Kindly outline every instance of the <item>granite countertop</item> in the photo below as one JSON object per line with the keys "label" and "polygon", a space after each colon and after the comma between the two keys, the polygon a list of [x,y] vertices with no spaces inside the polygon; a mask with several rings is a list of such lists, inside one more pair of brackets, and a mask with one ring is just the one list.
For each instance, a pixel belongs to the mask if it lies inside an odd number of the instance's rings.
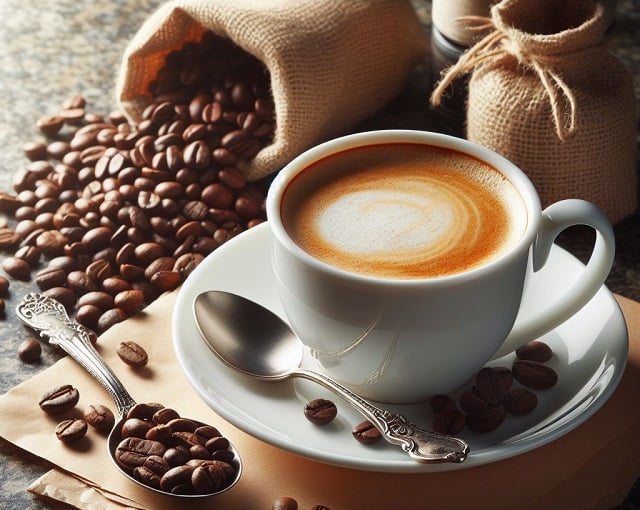
{"label": "granite countertop", "polygon": [[[0,6],[0,70],[2,74],[0,81],[0,190],[11,190],[12,175],[26,163],[22,150],[24,143],[39,139],[36,121],[41,116],[55,113],[65,99],[75,94],[81,94],[87,99],[89,111],[105,114],[115,108],[113,91],[116,74],[124,48],[141,24],[164,1],[160,0],[56,0],[45,2],[34,0],[1,0]],[[34,283],[12,282],[11,293],[7,300],[7,310],[0,320],[0,392],[5,392],[51,365],[60,357],[60,353],[45,345],[41,363],[33,365],[22,363],[17,356],[17,346],[28,334],[12,310],[25,293],[36,289]],[[28,509],[63,508],[58,504],[37,499],[26,491],[27,485],[50,468],[47,464],[0,439],[0,507]],[[428,61],[417,68],[403,93],[382,111],[358,128],[401,128],[439,130],[437,121],[426,104],[431,82]],[[617,248],[616,263],[606,284],[613,291],[640,302],[640,212],[615,225]],[[613,52],[628,66],[635,78],[636,98],[640,94],[640,0],[618,0],[617,20],[609,36]],[[592,241],[590,233],[577,229],[562,236],[559,242],[585,260]],[[427,32],[430,28],[430,0],[412,0]],[[640,490],[633,490],[630,499],[620,508],[640,508]],[[0,259],[8,254],[0,252]]]}

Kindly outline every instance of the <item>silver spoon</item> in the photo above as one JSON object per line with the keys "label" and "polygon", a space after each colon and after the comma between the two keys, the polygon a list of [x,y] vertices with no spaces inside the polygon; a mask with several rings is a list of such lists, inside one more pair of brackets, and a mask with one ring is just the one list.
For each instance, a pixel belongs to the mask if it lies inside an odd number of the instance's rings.
{"label": "silver spoon", "polygon": [[[122,468],[116,459],[116,450],[123,438],[121,434],[122,424],[126,421],[128,412],[137,404],[91,343],[88,330],[75,321],[71,320],[62,304],[55,299],[35,293],[29,293],[16,308],[17,313],[21,320],[39,333],[41,337],[48,337],[49,343],[60,347],[93,376],[109,393],[113,397],[119,417],[107,439],[108,452],[114,464],[120,472],[139,485],[156,493],[184,498],[196,498],[207,497],[224,492],[236,484],[242,472],[242,463],[238,452],[232,444],[228,445],[234,456],[233,463],[236,475],[233,481],[220,491],[204,494],[175,494],[157,489],[139,481]],[[201,427],[207,424],[190,419]]]}
{"label": "silver spoon", "polygon": [[410,422],[403,416],[380,409],[343,386],[322,374],[300,367],[303,353],[303,345],[287,324],[272,312],[256,303],[237,295],[220,291],[208,291],[198,295],[194,302],[194,313],[197,326],[202,336],[210,348],[226,365],[248,375],[267,381],[281,381],[294,377],[300,377],[317,382],[341,397],[366,417],[381,433],[383,438],[390,443],[401,446],[413,459],[424,463],[443,462],[463,462],[469,451],[468,443],[460,439],[428,431]]}

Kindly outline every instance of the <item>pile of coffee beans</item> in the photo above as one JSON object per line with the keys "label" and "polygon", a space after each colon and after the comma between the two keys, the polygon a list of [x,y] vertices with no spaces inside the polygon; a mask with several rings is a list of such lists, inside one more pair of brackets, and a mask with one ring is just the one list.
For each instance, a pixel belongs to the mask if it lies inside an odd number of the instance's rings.
{"label": "pile of coffee beans", "polygon": [[218,492],[230,486],[236,478],[238,462],[228,440],[213,426],[200,424],[192,420],[180,417],[176,411],[158,404],[138,404],[129,411],[121,429],[122,440],[116,448],[116,459],[119,465],[142,483],[159,490],[176,494],[209,494]]}
{"label": "pile of coffee beans", "polygon": [[[476,375],[474,385],[462,393],[457,401],[447,395],[436,395],[430,401],[434,417],[432,427],[437,432],[452,435],[459,434],[465,427],[474,432],[485,433],[497,429],[505,420],[508,414],[519,416],[529,414],[537,407],[538,399],[534,390],[540,391],[553,387],[558,381],[557,372],[544,364],[552,358],[553,352],[545,342],[534,341],[516,350],[516,359],[510,369],[506,367],[484,367]],[[514,386],[514,381],[518,382],[521,386]]]}
{"label": "pile of coffee beans", "polygon": [[273,102],[269,91],[269,76],[263,64],[227,40],[207,31],[199,42],[191,42],[166,56],[165,63],[149,87],[149,104],[138,124],[130,123],[122,112],[115,111],[105,116],[88,113],[83,96],[71,96],[56,114],[39,118],[38,125],[46,140],[25,144],[24,151],[30,162],[13,176],[14,195],[0,192],[0,210],[13,216],[16,228],[0,228],[0,249],[13,253],[1,263],[5,272],[14,279],[29,280],[33,269],[41,267],[34,280],[43,293],[60,301],[83,325],[100,333],[131,315],[169,289],[175,289],[211,251],[244,230],[264,221],[265,183],[247,182],[244,171],[249,160],[272,139],[275,123]]}

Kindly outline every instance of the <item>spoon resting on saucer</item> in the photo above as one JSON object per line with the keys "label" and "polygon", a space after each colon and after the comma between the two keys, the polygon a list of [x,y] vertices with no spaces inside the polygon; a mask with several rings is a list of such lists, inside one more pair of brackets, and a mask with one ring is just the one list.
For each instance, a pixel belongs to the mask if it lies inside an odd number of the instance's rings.
{"label": "spoon resting on saucer", "polygon": [[206,343],[216,356],[228,366],[245,374],[265,381],[276,382],[299,377],[317,382],[345,400],[368,419],[376,427],[387,442],[399,446],[417,461],[426,463],[447,462],[461,463],[465,460],[469,451],[468,443],[460,439],[426,430],[410,422],[402,415],[381,409],[354,393],[339,383],[320,373],[300,367],[304,346],[287,324],[271,311],[254,302],[235,294],[221,291],[207,291],[198,295],[194,301],[193,307],[196,325]]}

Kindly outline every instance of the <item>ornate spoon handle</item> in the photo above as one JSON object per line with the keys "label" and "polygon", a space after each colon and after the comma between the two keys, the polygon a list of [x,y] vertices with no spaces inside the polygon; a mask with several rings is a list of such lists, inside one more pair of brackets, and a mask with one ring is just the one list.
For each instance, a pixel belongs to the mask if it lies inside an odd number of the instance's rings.
{"label": "ornate spoon handle", "polygon": [[307,369],[299,369],[291,373],[292,376],[298,376],[317,382],[341,397],[364,415],[372,423],[377,427],[385,440],[392,444],[398,445],[414,459],[423,463],[452,462],[459,463],[465,460],[469,451],[469,445],[461,439],[429,431],[411,422],[403,415],[381,409],[325,375]]}
{"label": "ornate spoon handle", "polygon": [[48,337],[49,344],[58,346],[70,355],[97,380],[101,383],[114,399],[118,412],[122,416],[136,403],[127,391],[117,377],[102,359],[91,343],[88,331],[83,326],[69,318],[63,305],[54,299],[35,293],[29,293],[17,307],[16,311],[21,320],[37,332],[43,338]]}

